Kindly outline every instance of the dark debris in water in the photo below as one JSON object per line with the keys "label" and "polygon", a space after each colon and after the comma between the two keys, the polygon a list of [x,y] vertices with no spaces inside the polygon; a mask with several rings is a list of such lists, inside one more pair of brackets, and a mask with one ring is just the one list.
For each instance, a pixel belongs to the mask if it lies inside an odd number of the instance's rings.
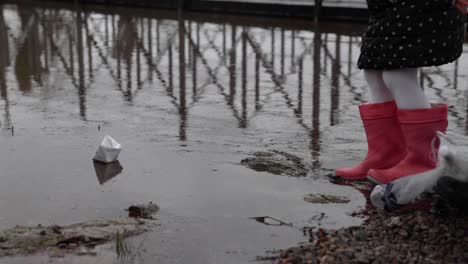
{"label": "dark debris in water", "polygon": [[160,208],[157,204],[150,202],[149,204],[143,205],[134,205],[130,206],[127,210],[129,214],[129,217],[133,218],[152,219],[153,219],[153,215],[158,212]]}
{"label": "dark debris in water", "polygon": [[293,226],[292,223],[287,223],[281,220],[268,216],[264,216],[260,217],[253,217],[249,218],[252,219],[258,222],[266,225],[275,226]]}
{"label": "dark debris in water", "polygon": [[259,151],[255,152],[252,156],[242,160],[240,163],[254,170],[259,171],[263,171],[271,173],[277,175],[282,175],[298,177],[303,177],[307,175],[309,171],[309,166],[305,163],[303,159],[294,155],[282,151],[273,150],[269,151]]}

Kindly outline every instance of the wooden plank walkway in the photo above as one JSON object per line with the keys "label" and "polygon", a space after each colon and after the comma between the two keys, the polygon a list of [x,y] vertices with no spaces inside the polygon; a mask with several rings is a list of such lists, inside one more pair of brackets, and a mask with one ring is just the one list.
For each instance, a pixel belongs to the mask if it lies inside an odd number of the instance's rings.
{"label": "wooden plank walkway", "polygon": [[[317,17],[322,20],[362,22],[366,22],[368,18],[368,14],[366,6],[366,0],[322,0],[322,6],[317,10],[314,5],[316,0],[77,0],[81,3],[86,4],[92,4],[122,6],[130,6],[147,8],[168,9],[176,9],[182,6],[184,10],[191,12],[197,12],[221,14],[250,15],[248,16],[262,16],[313,19]],[[0,1],[16,3],[20,2],[31,3],[47,3],[51,2],[72,3],[76,0],[0,0]]]}
{"label": "wooden plank walkway", "polygon": [[313,6],[315,2],[314,0],[206,0],[204,1],[223,2],[231,2],[246,3],[265,4],[269,4],[290,5],[312,6]]}
{"label": "wooden plank walkway", "polygon": [[326,20],[362,22],[367,22],[368,18],[368,14],[366,0],[323,0],[320,8],[317,11],[315,7],[316,0],[193,0],[189,1],[190,3],[199,2],[199,6],[203,6],[209,10],[221,12],[236,13],[252,15],[261,15],[308,18],[315,18],[316,14],[322,20]]}
{"label": "wooden plank walkway", "polygon": [[[297,6],[314,6],[316,0],[206,0],[204,1],[223,2],[233,2],[244,3],[267,4],[272,4],[283,5],[292,6],[290,5]],[[366,3],[366,0],[323,0],[322,6],[327,7],[332,7],[355,8],[367,9]]]}

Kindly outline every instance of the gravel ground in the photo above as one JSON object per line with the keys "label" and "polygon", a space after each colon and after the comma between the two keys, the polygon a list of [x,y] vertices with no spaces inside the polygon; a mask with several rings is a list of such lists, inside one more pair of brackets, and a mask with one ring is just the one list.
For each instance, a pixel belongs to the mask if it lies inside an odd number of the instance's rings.
{"label": "gravel ground", "polygon": [[[345,228],[334,230],[328,230],[313,228],[309,230],[310,239],[308,243],[277,252],[263,260],[271,260],[275,263],[283,264],[310,263],[468,263],[468,214],[453,208],[449,208],[445,202],[440,199],[436,202],[430,200],[422,201],[416,205],[404,208],[396,213],[389,213],[373,208],[370,204],[366,210],[357,214],[368,218],[363,226]],[[367,195],[369,190],[362,190]]]}

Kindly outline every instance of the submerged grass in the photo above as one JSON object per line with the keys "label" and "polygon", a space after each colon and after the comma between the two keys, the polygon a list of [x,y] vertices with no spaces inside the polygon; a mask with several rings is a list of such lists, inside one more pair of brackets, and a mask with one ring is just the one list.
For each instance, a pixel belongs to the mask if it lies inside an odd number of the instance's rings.
{"label": "submerged grass", "polygon": [[115,236],[115,245],[116,253],[119,259],[123,259],[124,258],[128,255],[129,251],[129,249],[126,243],[125,239],[125,235],[124,233],[126,232],[124,229],[123,233],[117,232]]}

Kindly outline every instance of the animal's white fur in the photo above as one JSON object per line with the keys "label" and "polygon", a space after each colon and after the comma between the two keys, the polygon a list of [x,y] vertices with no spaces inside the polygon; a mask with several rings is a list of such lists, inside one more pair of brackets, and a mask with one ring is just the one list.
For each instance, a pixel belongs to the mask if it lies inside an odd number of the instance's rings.
{"label": "animal's white fur", "polygon": [[[424,193],[429,192],[433,192],[438,180],[443,176],[447,176],[463,182],[468,182],[468,137],[463,135],[448,132],[446,133],[438,132],[438,137],[440,141],[440,145],[438,153],[438,164],[435,169],[422,173],[402,178],[392,182],[392,186],[391,191],[394,195],[398,204],[402,205],[410,203],[420,197]],[[382,199],[381,199],[387,187],[385,184],[374,188],[371,195],[371,200],[374,205],[380,208],[384,206]]]}

